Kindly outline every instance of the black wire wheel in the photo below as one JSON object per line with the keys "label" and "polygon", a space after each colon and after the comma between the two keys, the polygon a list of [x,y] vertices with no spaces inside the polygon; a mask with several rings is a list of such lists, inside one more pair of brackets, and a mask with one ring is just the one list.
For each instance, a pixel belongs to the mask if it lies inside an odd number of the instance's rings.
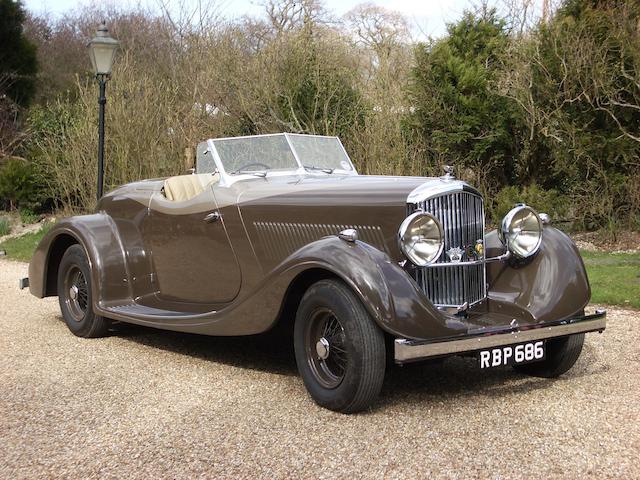
{"label": "black wire wheel", "polygon": [[322,280],[311,286],[305,294],[297,312],[294,330],[294,343],[297,366],[306,388],[315,402],[326,408],[345,413],[352,413],[368,408],[376,399],[382,386],[385,370],[385,350],[384,335],[372,319],[357,296],[343,282],[336,280]]}
{"label": "black wire wheel", "polygon": [[66,294],[64,300],[66,303],[67,310],[71,315],[74,321],[81,322],[84,318],[86,314],[88,305],[88,289],[87,282],[82,271],[77,266],[73,266],[67,270],[65,277],[64,287]]}
{"label": "black wire wheel", "polygon": [[345,344],[345,333],[344,328],[333,312],[326,308],[319,308],[313,314],[306,326],[305,339],[306,355],[309,366],[316,380],[324,387],[330,389],[338,387],[344,378],[348,360]]}
{"label": "black wire wheel", "polygon": [[89,262],[83,247],[79,245],[73,245],[67,249],[59,265],[57,282],[59,302],[62,315],[70,331],[78,336],[88,338],[104,336],[107,332],[109,327],[109,322],[101,316],[97,316],[93,311],[91,284],[91,272]]}

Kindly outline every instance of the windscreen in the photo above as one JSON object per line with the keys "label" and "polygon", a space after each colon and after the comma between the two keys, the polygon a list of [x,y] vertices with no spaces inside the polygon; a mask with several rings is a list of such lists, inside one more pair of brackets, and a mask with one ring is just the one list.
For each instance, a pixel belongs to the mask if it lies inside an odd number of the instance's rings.
{"label": "windscreen", "polygon": [[326,137],[303,135],[289,134],[289,139],[301,163],[307,168],[353,171],[353,167],[340,142],[337,137]]}
{"label": "windscreen", "polygon": [[284,135],[271,135],[269,136],[260,136],[214,140],[214,145],[225,170],[229,174],[240,174],[255,171],[278,170],[298,170],[298,165],[286,139]]}

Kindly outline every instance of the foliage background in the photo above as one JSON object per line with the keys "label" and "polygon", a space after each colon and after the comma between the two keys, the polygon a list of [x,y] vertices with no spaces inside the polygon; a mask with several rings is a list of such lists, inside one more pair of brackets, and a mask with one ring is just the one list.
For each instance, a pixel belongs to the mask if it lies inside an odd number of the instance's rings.
{"label": "foliage background", "polygon": [[[640,3],[617,0],[564,0],[541,16],[531,15],[533,0],[504,0],[476,5],[448,27],[446,36],[416,43],[405,18],[395,12],[365,2],[338,19],[318,1],[266,0],[263,17],[228,21],[216,15],[215,3],[194,11],[157,15],[140,8],[93,7],[77,10],[56,21],[23,13],[22,28],[10,30],[13,39],[37,52],[38,73],[15,75],[16,69],[0,58],[0,198],[6,208],[54,206],[77,213],[94,208],[97,140],[97,89],[89,70],[85,45],[102,18],[122,44],[107,91],[107,189],[135,179],[183,173],[185,149],[208,137],[291,131],[339,136],[362,174],[440,175],[442,164],[455,164],[458,175],[480,187],[487,196],[489,212],[496,220],[516,201],[525,201],[578,229],[603,229],[613,233],[621,228],[640,229]],[[19,77],[33,84],[30,102],[18,102],[7,93]],[[12,0],[0,0],[3,9]]]}

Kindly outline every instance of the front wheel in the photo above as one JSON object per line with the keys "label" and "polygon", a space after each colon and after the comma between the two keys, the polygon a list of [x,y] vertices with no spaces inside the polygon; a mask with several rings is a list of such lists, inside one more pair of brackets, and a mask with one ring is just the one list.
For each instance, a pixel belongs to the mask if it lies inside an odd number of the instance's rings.
{"label": "front wheel", "polygon": [[385,372],[385,348],[384,335],[374,322],[360,301],[346,285],[336,280],[322,280],[311,286],[302,299],[296,317],[294,331],[294,344],[296,361],[300,374],[309,393],[316,403],[326,408],[344,413],[352,413],[366,409],[375,401],[381,389]]}
{"label": "front wheel", "polygon": [[538,377],[551,378],[557,377],[567,372],[577,361],[581,353],[584,342],[585,334],[583,333],[561,338],[555,338],[547,341],[546,348],[546,357],[543,361],[515,366],[514,369],[525,374]]}
{"label": "front wheel", "polygon": [[109,323],[107,319],[97,315],[93,312],[91,274],[90,266],[85,252],[82,246],[76,244],[68,248],[63,257],[59,266],[57,282],[59,302],[63,317],[70,331],[77,336],[87,338],[103,337],[108,331]]}

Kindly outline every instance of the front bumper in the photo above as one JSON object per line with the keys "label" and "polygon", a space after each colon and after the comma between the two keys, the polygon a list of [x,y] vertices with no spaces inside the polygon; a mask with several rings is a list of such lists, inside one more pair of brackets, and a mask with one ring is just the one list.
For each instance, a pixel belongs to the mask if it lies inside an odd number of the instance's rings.
{"label": "front bumper", "polygon": [[394,345],[395,362],[400,364],[449,355],[467,353],[489,348],[539,340],[597,331],[602,332],[606,327],[606,310],[597,310],[594,314],[580,316],[556,322],[522,328],[515,328],[489,334],[467,336],[443,340],[412,340],[401,338],[396,339]]}

